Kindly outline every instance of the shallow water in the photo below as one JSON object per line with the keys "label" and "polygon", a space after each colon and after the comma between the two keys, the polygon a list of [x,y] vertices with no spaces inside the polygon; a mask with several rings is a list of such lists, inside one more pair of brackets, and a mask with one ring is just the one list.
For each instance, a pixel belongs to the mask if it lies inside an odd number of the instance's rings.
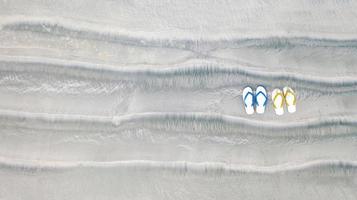
{"label": "shallow water", "polygon": [[[151,0],[135,1],[45,1],[1,0],[0,5],[0,199],[357,199],[357,102],[357,3],[353,1],[320,0],[274,1],[176,1]],[[297,113],[276,116],[270,101],[264,115],[245,115],[242,99],[242,88],[248,85],[254,86],[264,84],[270,93],[276,87],[290,86],[297,91]]]}

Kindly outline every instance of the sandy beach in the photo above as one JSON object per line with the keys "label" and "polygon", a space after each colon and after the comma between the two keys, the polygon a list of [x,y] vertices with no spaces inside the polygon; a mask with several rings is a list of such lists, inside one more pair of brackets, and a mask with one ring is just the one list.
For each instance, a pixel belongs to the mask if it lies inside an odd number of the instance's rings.
{"label": "sandy beach", "polygon": [[[236,0],[195,1],[183,0],[108,0],[48,1],[0,0],[0,199],[196,199],[262,199],[273,200],[357,199],[357,2],[350,0],[254,0],[250,1]],[[263,84],[267,89],[269,98],[265,113],[249,115],[245,113],[242,92],[245,86],[255,87]],[[280,116],[275,114],[271,99],[273,88],[293,87],[297,94],[297,112]]]}

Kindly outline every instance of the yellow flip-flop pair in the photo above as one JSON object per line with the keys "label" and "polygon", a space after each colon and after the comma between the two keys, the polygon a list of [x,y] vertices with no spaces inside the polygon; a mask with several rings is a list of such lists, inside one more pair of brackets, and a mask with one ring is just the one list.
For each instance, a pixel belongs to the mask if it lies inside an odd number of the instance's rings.
{"label": "yellow flip-flop pair", "polygon": [[273,105],[275,111],[277,115],[283,115],[284,113],[284,102],[287,106],[288,110],[289,113],[293,113],[296,112],[296,95],[294,91],[289,87],[284,87],[282,92],[280,89],[274,89],[272,93],[272,97]]}

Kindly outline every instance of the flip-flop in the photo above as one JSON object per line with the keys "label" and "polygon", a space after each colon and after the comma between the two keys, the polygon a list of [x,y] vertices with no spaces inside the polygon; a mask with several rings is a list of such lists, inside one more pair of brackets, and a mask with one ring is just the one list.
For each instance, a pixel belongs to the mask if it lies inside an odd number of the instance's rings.
{"label": "flip-flop", "polygon": [[265,109],[268,99],[266,90],[264,86],[259,85],[256,89],[255,94],[255,100],[256,112],[260,114],[263,114],[265,111]]}
{"label": "flip-flop", "polygon": [[284,114],[284,110],[283,106],[284,102],[284,97],[283,92],[279,89],[274,89],[272,93],[272,97],[273,105],[275,111],[277,115],[282,115]]}
{"label": "flip-flop", "polygon": [[254,95],[253,91],[251,87],[245,87],[242,94],[244,105],[246,113],[250,115],[254,113],[254,106],[255,102],[254,99]]}
{"label": "flip-flop", "polygon": [[285,100],[288,110],[289,113],[293,113],[296,112],[296,95],[294,91],[289,87],[285,87],[283,88],[283,92],[285,99]]}

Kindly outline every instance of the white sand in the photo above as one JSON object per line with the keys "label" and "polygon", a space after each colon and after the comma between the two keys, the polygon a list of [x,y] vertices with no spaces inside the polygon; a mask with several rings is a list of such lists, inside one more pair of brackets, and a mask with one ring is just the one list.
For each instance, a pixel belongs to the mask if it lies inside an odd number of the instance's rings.
{"label": "white sand", "polygon": [[[0,199],[348,199],[355,200],[357,196],[357,2],[346,0],[293,0],[215,1],[111,0],[45,1],[1,0],[0,5]],[[264,115],[245,115],[241,96],[243,87],[247,85],[254,87],[259,84],[266,85],[269,94],[276,87],[290,86],[298,93],[297,113],[275,116],[270,100]]]}

